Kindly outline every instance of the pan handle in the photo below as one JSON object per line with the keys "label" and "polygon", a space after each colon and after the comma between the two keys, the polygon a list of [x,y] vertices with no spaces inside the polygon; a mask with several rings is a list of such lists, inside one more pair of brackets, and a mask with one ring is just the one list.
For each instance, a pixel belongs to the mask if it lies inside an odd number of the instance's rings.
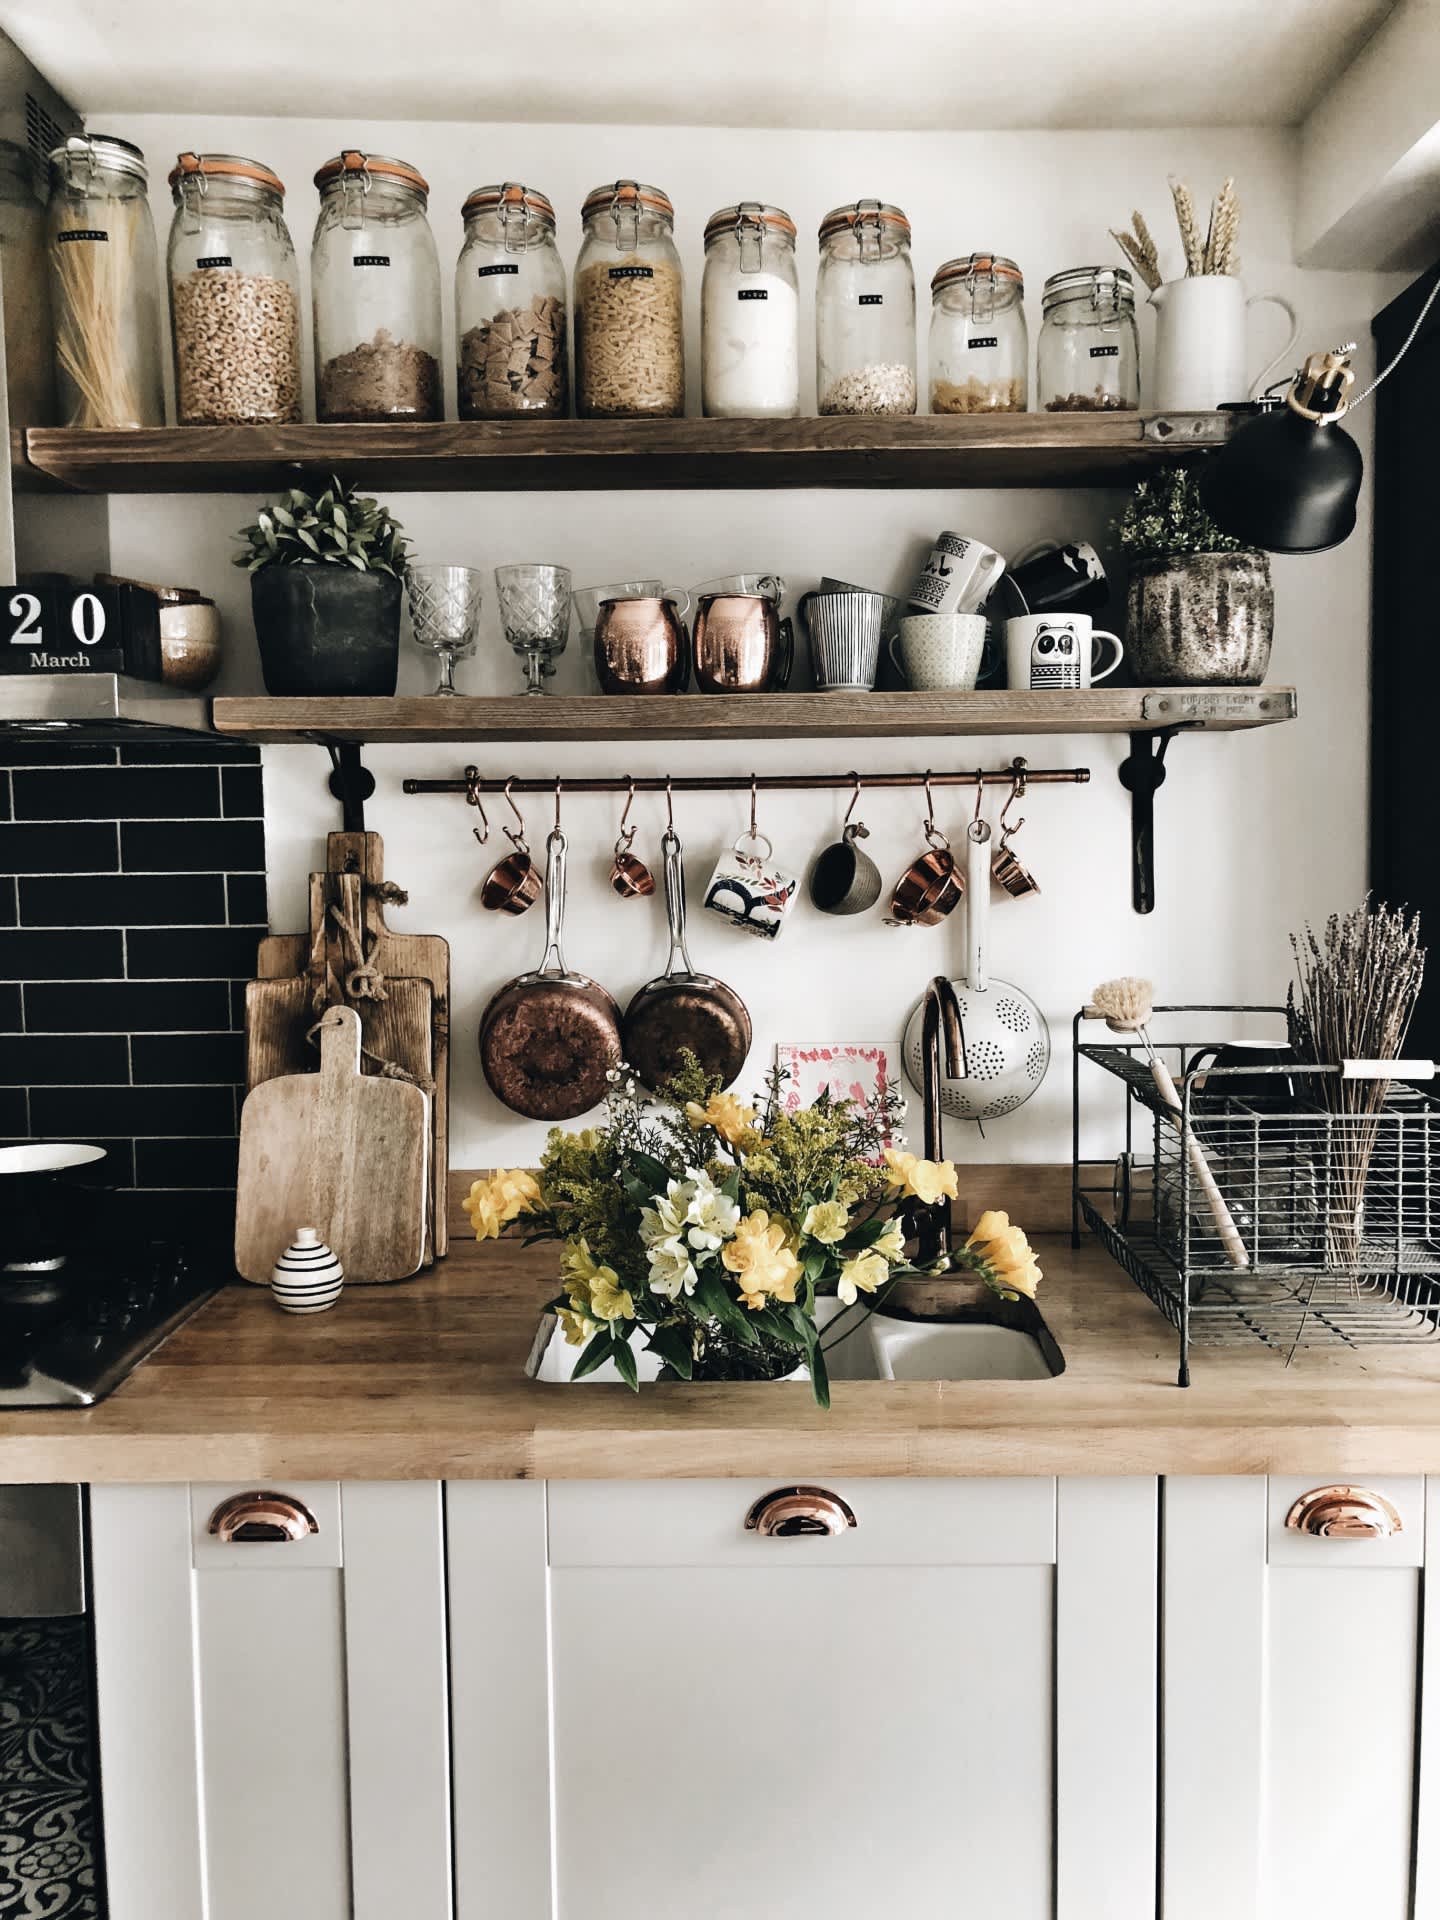
{"label": "pan handle", "polygon": [[555,826],[547,837],[546,846],[547,857],[545,883],[546,919],[546,945],[539,969],[542,973],[566,972],[561,945],[565,901],[567,840],[562,830]]}
{"label": "pan handle", "polygon": [[677,973],[677,958],[682,962],[684,972],[693,974],[695,970],[691,962],[686,945],[686,914],[682,850],[678,835],[668,827],[661,842],[664,870],[665,892],[670,940],[670,951],[666,969],[667,978]]}
{"label": "pan handle", "polygon": [[985,992],[988,987],[988,929],[991,880],[989,843],[992,835],[988,823],[977,817],[967,829],[967,875],[966,898],[967,942],[967,984],[973,993]]}

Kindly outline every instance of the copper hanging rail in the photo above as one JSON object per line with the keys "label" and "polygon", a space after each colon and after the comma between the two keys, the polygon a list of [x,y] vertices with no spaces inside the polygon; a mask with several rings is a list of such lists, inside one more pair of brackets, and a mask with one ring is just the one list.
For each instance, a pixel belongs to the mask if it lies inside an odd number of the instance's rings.
{"label": "copper hanging rail", "polygon": [[476,768],[467,768],[465,777],[452,780],[406,778],[401,785],[405,794],[553,794],[557,787],[564,793],[662,793],[685,794],[763,791],[816,791],[849,789],[859,780],[865,789],[920,789],[926,786],[949,787],[1012,785],[1019,779],[1026,786],[1045,784],[1087,784],[1091,777],[1089,767],[1066,769],[1030,768],[1021,756],[1000,770],[937,771],[823,774],[668,776],[512,777],[480,777]]}

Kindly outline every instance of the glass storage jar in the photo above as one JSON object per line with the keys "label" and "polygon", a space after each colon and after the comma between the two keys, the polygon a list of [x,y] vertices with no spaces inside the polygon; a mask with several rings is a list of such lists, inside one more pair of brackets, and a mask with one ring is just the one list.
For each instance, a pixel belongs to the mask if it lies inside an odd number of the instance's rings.
{"label": "glass storage jar", "polygon": [[22,146],[0,140],[0,261],[3,265],[4,333],[5,366],[10,426],[52,425],[54,412],[53,324],[46,245],[45,204],[37,193],[30,155]]}
{"label": "glass storage jar", "polygon": [[98,135],[75,135],[49,153],[50,189],[46,228],[54,327],[58,414],[61,425],[97,428],[154,427],[164,425],[158,254],[147,194],[148,172],[141,149],[115,137]]}
{"label": "glass storage jar", "polygon": [[932,277],[932,313],[929,340],[930,407],[933,414],[1025,411],[1028,403],[1028,338],[1024,307],[1023,275],[1013,259],[987,253],[978,253],[945,262]]}
{"label": "glass storage jar", "polygon": [[796,225],[780,208],[756,202],[745,202],[717,211],[706,224],[701,308],[702,362],[702,413],[717,418],[785,418],[799,413],[799,370],[798,281],[795,257]]}
{"label": "glass storage jar", "polygon": [[1123,268],[1082,267],[1062,271],[1045,280],[1042,303],[1043,317],[1037,352],[1037,384],[1039,405],[1047,411],[1097,411],[1136,410],[1139,405],[1139,357],[1132,276]]}
{"label": "glass storage jar", "polygon": [[175,205],[168,250],[177,418],[180,424],[272,424],[300,419],[300,319],[297,262],[283,213],[284,187],[276,175],[261,163],[237,155],[181,153],[168,179]]}
{"label": "glass storage jar", "polygon": [[440,266],[428,215],[428,182],[405,161],[350,149],[328,160],[313,177],[322,199],[310,251],[317,419],[326,423],[443,419]]}
{"label": "glass storage jar", "polygon": [[568,411],[567,281],[555,241],[555,213],[547,196],[521,183],[509,182],[476,188],[462,205],[465,237],[456,267],[455,291],[459,415],[465,419],[499,419],[521,414],[533,417],[564,417]]}
{"label": "glass storage jar", "polygon": [[874,200],[864,200],[832,210],[819,225],[820,254],[816,291],[817,394],[820,414],[913,415],[917,409],[915,295],[908,219],[899,208]]}
{"label": "glass storage jar", "polygon": [[593,189],[582,206],[583,242],[576,262],[574,292],[577,413],[582,417],[679,417],[684,409],[683,275],[673,237],[673,206],[662,190],[626,179]]}

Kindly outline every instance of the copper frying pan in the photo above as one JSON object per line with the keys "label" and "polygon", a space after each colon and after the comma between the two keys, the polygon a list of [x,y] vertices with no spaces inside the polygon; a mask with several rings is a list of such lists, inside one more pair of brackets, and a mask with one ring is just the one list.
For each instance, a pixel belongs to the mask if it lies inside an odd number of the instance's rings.
{"label": "copper frying pan", "polygon": [[706,1073],[720,1076],[722,1086],[730,1086],[742,1071],[751,1046],[751,1019],[741,997],[725,983],[694,970],[686,947],[684,881],[681,844],[671,828],[662,837],[666,903],[671,945],[665,973],[641,988],[628,1005],[622,1029],[624,1056],[648,1088],[658,1089],[681,1067],[683,1051],[691,1050]]}

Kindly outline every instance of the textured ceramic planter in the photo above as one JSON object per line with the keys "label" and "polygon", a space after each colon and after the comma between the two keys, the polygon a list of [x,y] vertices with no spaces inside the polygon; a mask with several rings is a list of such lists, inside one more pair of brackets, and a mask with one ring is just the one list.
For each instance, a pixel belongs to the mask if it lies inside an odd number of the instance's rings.
{"label": "textured ceramic planter", "polygon": [[1250,685],[1262,683],[1269,665],[1273,624],[1273,595],[1268,556],[1259,552],[1189,553],[1135,564],[1129,578],[1127,651],[1138,683],[1160,685],[1209,684]]}
{"label": "textured ceramic planter", "polygon": [[266,692],[276,696],[389,696],[396,692],[402,587],[395,575],[319,565],[264,567],[251,575],[252,606]]}

